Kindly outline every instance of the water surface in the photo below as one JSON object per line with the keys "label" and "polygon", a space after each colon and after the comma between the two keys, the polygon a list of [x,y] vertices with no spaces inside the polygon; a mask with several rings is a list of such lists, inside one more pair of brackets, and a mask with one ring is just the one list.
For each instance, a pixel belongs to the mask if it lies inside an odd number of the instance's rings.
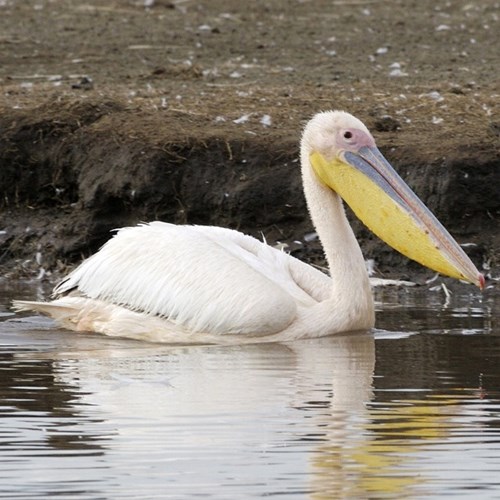
{"label": "water surface", "polygon": [[471,287],[447,299],[442,292],[419,289],[386,289],[377,292],[377,331],[282,344],[172,347],[68,332],[55,327],[51,321],[27,315],[13,315],[8,308],[11,298],[40,299],[46,291],[33,284],[0,285],[0,498],[53,498],[104,499],[127,498],[203,498],[226,499],[274,497],[295,499],[460,497],[469,498],[496,498],[500,497],[500,293],[491,290],[482,296]]}

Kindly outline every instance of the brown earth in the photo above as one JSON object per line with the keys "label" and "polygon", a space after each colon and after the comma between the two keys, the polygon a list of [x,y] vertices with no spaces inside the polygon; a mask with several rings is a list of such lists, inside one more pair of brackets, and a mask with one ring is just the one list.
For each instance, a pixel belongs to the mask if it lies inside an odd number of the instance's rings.
{"label": "brown earth", "polygon": [[[298,256],[321,264],[322,254],[317,241],[305,241],[312,230],[302,194],[297,160],[299,135],[306,120],[319,110],[342,108],[358,116],[371,128],[383,153],[461,243],[473,243],[466,248],[479,267],[499,266],[500,228],[500,118],[499,114],[500,10],[499,1],[359,0],[275,0],[244,2],[233,0],[158,0],[154,1],[0,0],[0,274],[8,278],[39,275],[56,276],[108,240],[112,228],[157,219],[179,223],[217,224],[264,236],[271,243],[284,242]],[[374,258],[381,275],[412,276],[421,269],[395,253],[353,221],[367,258]]]}

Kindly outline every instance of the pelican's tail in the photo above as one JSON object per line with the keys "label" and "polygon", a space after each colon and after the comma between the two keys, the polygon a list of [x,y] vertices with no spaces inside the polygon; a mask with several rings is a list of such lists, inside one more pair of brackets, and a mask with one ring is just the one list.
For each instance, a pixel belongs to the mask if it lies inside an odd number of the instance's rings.
{"label": "pelican's tail", "polygon": [[72,304],[56,302],[57,301],[49,302],[30,301],[18,300],[14,300],[12,303],[12,307],[16,312],[29,311],[37,312],[50,317],[62,323],[78,314],[80,308],[79,308]]}

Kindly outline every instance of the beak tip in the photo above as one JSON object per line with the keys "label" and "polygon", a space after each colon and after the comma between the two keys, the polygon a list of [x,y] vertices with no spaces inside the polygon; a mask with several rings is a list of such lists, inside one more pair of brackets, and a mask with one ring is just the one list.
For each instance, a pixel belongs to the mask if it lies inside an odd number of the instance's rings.
{"label": "beak tip", "polygon": [[479,283],[479,285],[478,285],[481,291],[483,291],[485,287],[485,278],[483,274],[479,273],[478,279]]}

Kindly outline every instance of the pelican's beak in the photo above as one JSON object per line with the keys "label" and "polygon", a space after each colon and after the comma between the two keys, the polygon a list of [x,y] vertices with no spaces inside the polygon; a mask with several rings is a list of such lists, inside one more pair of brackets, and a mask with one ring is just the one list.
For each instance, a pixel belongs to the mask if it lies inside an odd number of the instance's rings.
{"label": "pelican's beak", "polygon": [[319,152],[312,153],[310,158],[312,166],[321,181],[340,195],[364,224],[380,238],[404,255],[437,272],[472,283],[484,289],[484,278],[459,245],[437,219],[401,178],[375,146],[364,146],[355,152],[343,151],[334,160],[327,160]]}

